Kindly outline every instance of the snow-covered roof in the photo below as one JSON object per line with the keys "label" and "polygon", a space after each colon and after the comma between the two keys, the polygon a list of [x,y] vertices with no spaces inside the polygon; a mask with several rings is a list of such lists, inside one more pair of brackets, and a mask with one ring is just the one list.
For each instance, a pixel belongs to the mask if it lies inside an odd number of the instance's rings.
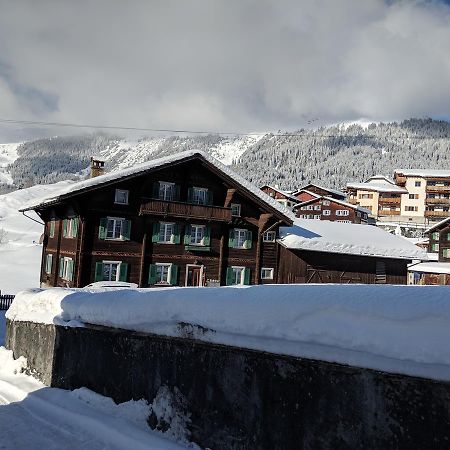
{"label": "snow-covered roof", "polygon": [[57,203],[64,199],[82,191],[90,190],[115,181],[134,177],[146,172],[168,165],[196,158],[201,159],[209,163],[225,175],[237,183],[254,196],[290,220],[295,220],[294,214],[275,200],[263,192],[257,187],[212,156],[207,153],[197,150],[189,150],[172,155],[160,158],[124,169],[81,181],[58,191],[53,195],[33,202],[32,204],[24,205],[21,211],[36,209],[52,204]]}
{"label": "snow-covered roof", "polygon": [[426,228],[425,233],[429,233],[445,224],[446,223],[450,221],[450,217],[448,217],[436,223],[427,229]]}
{"label": "snow-covered roof", "polygon": [[271,185],[264,185],[259,189],[269,188],[279,193],[284,196],[289,198],[294,201],[298,202],[299,200],[295,197],[293,196],[291,191],[284,191],[278,188]]}
{"label": "snow-covered roof", "polygon": [[287,248],[294,249],[325,252],[399,259],[414,259],[427,260],[427,255],[424,249],[419,248],[402,237],[391,234],[377,227],[363,224],[350,224],[338,222],[316,220],[296,219],[292,227],[280,227],[280,238],[278,242]]}
{"label": "snow-covered roof", "polygon": [[396,185],[391,184],[390,182],[374,181],[375,182],[369,181],[371,182],[359,183],[347,183],[347,188],[351,188],[353,189],[370,191],[383,192],[404,193],[408,193],[407,190]]}
{"label": "snow-covered roof", "polygon": [[429,177],[450,177],[450,170],[440,170],[434,169],[436,170],[422,169],[397,169],[394,171],[394,175],[397,174],[406,176]]}
{"label": "snow-covered roof", "polygon": [[408,267],[408,271],[413,272],[429,273],[440,274],[450,274],[450,263],[440,262],[426,262],[424,263],[420,263],[411,265]]}
{"label": "snow-covered roof", "polygon": [[322,189],[340,196],[346,197],[346,195],[344,192],[334,189],[322,186],[315,183],[309,183],[299,188],[297,192],[301,191],[302,190],[306,190],[305,188],[308,186],[314,186],[320,189]]}
{"label": "snow-covered roof", "polygon": [[[324,200],[328,200],[328,201],[337,203],[343,206],[351,208],[355,210],[369,214],[371,214],[371,211],[367,209],[357,205],[354,205],[345,201],[330,197],[326,196],[321,197],[320,195],[319,198],[323,198]],[[295,205],[294,206],[293,208],[296,209],[300,207],[316,201],[317,201],[317,198],[313,199],[311,199]]]}
{"label": "snow-covered roof", "polygon": [[374,180],[383,180],[383,181],[393,185],[395,185],[395,182],[389,178],[383,175],[380,174],[372,176],[365,181],[366,183],[370,182],[374,182]]}

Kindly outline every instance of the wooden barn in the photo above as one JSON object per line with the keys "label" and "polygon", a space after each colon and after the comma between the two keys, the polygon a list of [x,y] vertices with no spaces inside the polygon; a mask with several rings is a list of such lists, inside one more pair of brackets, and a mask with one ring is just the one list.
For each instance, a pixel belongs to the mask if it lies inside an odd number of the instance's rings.
{"label": "wooden barn", "polygon": [[407,284],[407,265],[413,260],[427,259],[426,252],[422,249],[412,244],[402,237],[394,235],[374,226],[326,221],[297,219],[292,227],[281,227],[280,232],[279,269],[277,283],[350,283],[379,284]]}
{"label": "wooden barn", "polygon": [[[294,217],[277,202],[209,155],[198,151],[190,151],[159,159],[120,171],[101,175],[74,184],[54,196],[22,210],[35,210],[45,223],[41,271],[41,286],[81,287],[95,281],[123,281],[135,283],[140,287],[161,286],[193,286],[274,283],[278,269],[278,247],[276,241],[279,227],[291,225]],[[90,164],[95,176],[101,173],[103,166],[94,159]]]}

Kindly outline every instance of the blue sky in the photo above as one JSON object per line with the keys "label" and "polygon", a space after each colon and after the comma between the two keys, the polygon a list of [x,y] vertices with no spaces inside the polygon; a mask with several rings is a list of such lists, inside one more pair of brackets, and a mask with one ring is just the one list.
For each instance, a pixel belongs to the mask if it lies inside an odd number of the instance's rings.
{"label": "blue sky", "polygon": [[[304,128],[313,117],[316,125],[361,119],[374,120],[399,120],[411,117],[450,118],[450,0],[407,1],[361,0],[245,0],[238,2],[199,0],[169,0],[165,2],[136,0],[130,2],[49,0],[12,2],[0,0],[0,118],[54,122],[92,123],[134,127],[253,132]],[[43,134],[60,134],[63,130],[0,125],[0,142],[29,138]]]}

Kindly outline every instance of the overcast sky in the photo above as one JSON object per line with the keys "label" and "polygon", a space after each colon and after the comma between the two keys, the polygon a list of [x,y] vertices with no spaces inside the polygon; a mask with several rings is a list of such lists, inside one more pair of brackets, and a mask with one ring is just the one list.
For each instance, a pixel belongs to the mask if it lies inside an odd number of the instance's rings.
{"label": "overcast sky", "polygon": [[[360,119],[391,120],[415,117],[450,118],[450,6],[443,1],[319,0],[265,0],[91,1],[0,0],[0,119],[10,119],[101,124],[133,127],[253,132],[282,129],[291,130],[307,126],[309,120],[318,118],[314,125]],[[20,140],[40,135],[43,130],[0,124],[0,142]],[[64,131],[52,129],[44,133],[60,134]]]}

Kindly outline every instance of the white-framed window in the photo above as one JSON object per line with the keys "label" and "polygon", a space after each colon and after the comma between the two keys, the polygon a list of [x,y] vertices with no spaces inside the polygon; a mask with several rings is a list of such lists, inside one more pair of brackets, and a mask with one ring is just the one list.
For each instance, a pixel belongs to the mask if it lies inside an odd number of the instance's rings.
{"label": "white-framed window", "polygon": [[234,229],[234,232],[235,248],[244,248],[244,245],[247,239],[247,230],[245,229]]}
{"label": "white-framed window", "polygon": [[55,219],[52,219],[49,224],[49,236],[50,238],[54,238],[55,234],[55,223],[56,223]]}
{"label": "white-framed window", "polygon": [[176,285],[178,280],[178,266],[174,264],[170,263],[160,263],[156,262],[158,263],[151,264],[149,270],[149,274],[148,285]]}
{"label": "white-framed window", "polygon": [[314,215],[314,219],[316,220],[320,220],[321,216],[322,215]]}
{"label": "white-framed window", "polygon": [[308,219],[308,215],[300,215],[300,218],[304,219]]}
{"label": "white-framed window", "polygon": [[322,205],[327,206],[331,205],[330,204],[330,201],[328,200],[323,200]]}
{"label": "white-framed window", "polygon": [[69,219],[64,219],[63,222],[63,237],[68,238],[73,238],[77,237],[78,225],[78,218],[71,218]]}
{"label": "white-framed window", "polygon": [[155,264],[156,268],[156,280],[155,284],[170,284],[170,276],[171,268],[172,264],[166,263],[157,263]]}
{"label": "white-framed window", "polygon": [[432,239],[435,240],[439,240],[440,236],[440,233],[438,232],[433,232],[431,235]]}
{"label": "white-framed window", "polygon": [[308,210],[313,210],[313,205],[309,205],[305,208]]}
{"label": "white-framed window", "polygon": [[314,205],[314,210],[320,210],[321,209],[321,205]]}
{"label": "white-framed window", "polygon": [[73,273],[74,263],[72,258],[68,257],[61,257],[60,260],[59,273],[59,277],[66,280],[71,281],[73,280]]}
{"label": "white-framed window", "polygon": [[337,222],[344,223],[353,223],[349,220],[337,220]]}
{"label": "white-framed window", "polygon": [[194,224],[190,226],[190,245],[204,245],[205,229],[205,225],[196,225]]}
{"label": "white-framed window", "polygon": [[444,258],[450,258],[450,249],[448,248],[444,248],[446,249],[443,249],[442,253]]}
{"label": "white-framed window", "polygon": [[241,216],[241,204],[233,203],[231,203],[231,206],[232,216],[238,217]]}
{"label": "white-framed window", "polygon": [[231,268],[231,272],[232,276],[231,277],[231,281],[230,285],[243,285],[244,283],[244,279],[245,267],[232,266]]}
{"label": "white-framed window", "polygon": [[409,211],[412,212],[412,211],[416,212],[418,211],[418,207],[416,206],[405,206],[405,211]]}
{"label": "white-framed window", "polygon": [[175,233],[175,223],[167,222],[160,222],[159,235],[159,243],[173,243],[173,237]]}
{"label": "white-framed window", "polygon": [[263,242],[275,242],[276,238],[276,231],[268,231],[263,233]]}
{"label": "white-framed window", "polygon": [[327,210],[323,210],[322,213],[324,216],[330,216],[331,214],[331,210],[325,209]]}
{"label": "white-framed window", "polygon": [[103,275],[102,280],[105,281],[119,281],[120,271],[120,267],[121,261],[104,261],[102,262],[103,266]]}
{"label": "white-framed window", "polygon": [[193,203],[198,204],[202,204],[202,205],[206,204],[208,199],[207,196],[208,189],[199,187],[193,187],[192,195],[192,199]]}
{"label": "white-framed window", "polygon": [[129,199],[129,191],[127,190],[116,189],[115,192],[115,203],[117,204],[121,204],[128,205]]}
{"label": "white-framed window", "polygon": [[273,280],[274,276],[274,269],[272,268],[267,268],[263,267],[261,270],[261,279],[262,279],[269,280],[267,279]]}
{"label": "white-framed window", "polygon": [[306,217],[309,219],[313,219],[314,217],[314,215],[310,214]]}
{"label": "white-framed window", "polygon": [[169,201],[173,201],[175,198],[175,183],[171,182],[166,182],[160,181],[159,184],[159,199],[162,200]]}
{"label": "white-framed window", "polygon": [[437,252],[439,252],[439,244],[435,243],[437,244],[432,244],[431,249],[432,247],[432,251]]}
{"label": "white-framed window", "polygon": [[347,210],[336,210],[336,215],[339,216],[347,216],[349,215],[349,211]]}
{"label": "white-framed window", "polygon": [[124,237],[124,225],[125,219],[123,218],[107,217],[106,235],[105,239],[110,240],[122,240]]}
{"label": "white-framed window", "polygon": [[51,254],[47,254],[46,257],[45,268],[45,272],[48,274],[52,273],[53,257],[53,255]]}
{"label": "white-framed window", "polygon": [[415,181],[415,187],[420,187],[421,185],[421,181]]}

